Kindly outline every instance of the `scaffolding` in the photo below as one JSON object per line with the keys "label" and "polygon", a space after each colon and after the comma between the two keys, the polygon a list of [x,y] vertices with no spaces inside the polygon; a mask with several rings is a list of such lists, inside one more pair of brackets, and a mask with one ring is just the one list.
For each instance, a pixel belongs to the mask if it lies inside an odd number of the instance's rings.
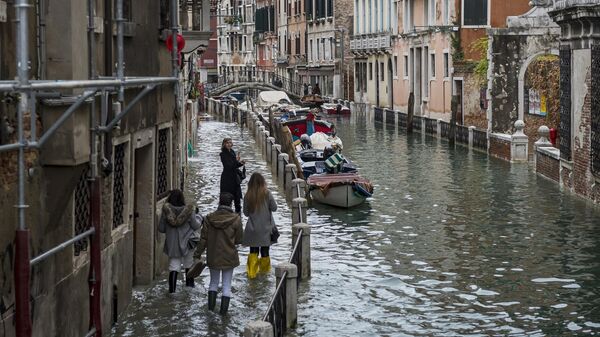
{"label": "scaffolding", "polygon": [[[98,141],[102,133],[110,133],[120,120],[128,114],[134,105],[160,85],[174,84],[176,110],[180,110],[179,93],[179,73],[177,48],[172,48],[171,57],[172,77],[126,77],[124,70],[124,48],[123,43],[124,31],[123,0],[116,0],[117,50],[116,77],[99,77],[95,70],[94,16],[95,0],[87,0],[88,12],[88,80],[30,80],[28,48],[30,39],[28,12],[32,6],[29,0],[14,0],[16,31],[15,37],[16,50],[17,78],[12,81],[0,81],[0,92],[16,93],[20,99],[17,108],[17,143],[0,145],[0,152],[18,150],[18,194],[16,208],[18,212],[18,227],[15,238],[15,254],[14,273],[16,337],[30,337],[32,333],[32,324],[30,308],[30,275],[31,267],[82,239],[90,238],[90,266],[89,279],[90,319],[89,330],[85,336],[102,336],[101,297],[101,227],[100,220],[101,192],[98,173]],[[77,110],[90,100],[94,101],[89,105],[90,115],[90,148],[88,185],[90,190],[90,225],[88,230],[31,259],[29,249],[30,233],[26,223],[25,212],[28,206],[25,197],[25,151],[29,149],[39,150],[44,144],[67,120]],[[36,133],[36,117],[35,107],[40,91],[54,91],[77,88],[84,89],[72,105],[67,108],[58,119],[37,138]],[[96,96],[101,95],[101,116],[108,116],[108,96],[112,93],[117,93],[119,106],[124,103],[124,91],[130,88],[144,88],[114,118],[104,125],[96,120],[95,102]],[[178,0],[170,0],[170,29],[173,46],[177,46],[178,22]],[[31,130],[28,140],[25,134],[25,116],[30,113]]]}

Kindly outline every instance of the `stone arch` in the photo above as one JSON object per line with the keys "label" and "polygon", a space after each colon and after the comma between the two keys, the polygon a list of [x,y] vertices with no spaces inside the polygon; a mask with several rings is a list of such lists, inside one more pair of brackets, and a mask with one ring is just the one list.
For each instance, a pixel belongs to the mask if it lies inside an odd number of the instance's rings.
{"label": "stone arch", "polygon": [[525,77],[530,64],[539,57],[545,55],[559,55],[559,50],[552,48],[553,49],[540,51],[528,57],[521,65],[519,70],[518,79],[518,119],[524,120],[525,102],[523,98],[525,93],[524,91],[525,87]]}

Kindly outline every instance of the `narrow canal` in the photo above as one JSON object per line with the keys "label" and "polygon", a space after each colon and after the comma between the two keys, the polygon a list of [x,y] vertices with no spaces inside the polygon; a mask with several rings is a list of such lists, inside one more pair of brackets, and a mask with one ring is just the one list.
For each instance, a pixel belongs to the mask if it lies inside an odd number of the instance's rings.
{"label": "narrow canal", "polygon": [[[375,197],[358,208],[347,210],[317,205],[309,211],[308,221],[312,226],[312,278],[299,288],[298,327],[290,336],[411,336],[420,335],[479,336],[502,335],[553,336],[583,334],[600,335],[600,211],[580,199],[561,192],[556,185],[532,173],[526,165],[512,165],[460,147],[450,148],[446,142],[416,134],[408,137],[403,131],[359,118],[333,120],[344,143],[344,153],[358,165],[362,174],[375,184]],[[262,315],[274,286],[273,277],[248,282],[242,265],[234,276],[234,297],[229,317],[223,318],[206,310],[207,272],[194,290],[185,289],[174,296],[167,296],[166,281],[135,291],[133,303],[113,331],[114,336],[240,335],[246,322]],[[254,152],[251,137],[233,124],[207,122],[201,126],[198,161],[193,163],[190,188],[204,212],[215,208],[221,166],[217,160],[221,137],[231,136],[244,157],[250,160],[249,170],[268,171]],[[274,248],[273,261],[283,261],[290,253],[289,211],[281,195],[277,197],[281,212],[276,216],[283,233],[281,242]]]}

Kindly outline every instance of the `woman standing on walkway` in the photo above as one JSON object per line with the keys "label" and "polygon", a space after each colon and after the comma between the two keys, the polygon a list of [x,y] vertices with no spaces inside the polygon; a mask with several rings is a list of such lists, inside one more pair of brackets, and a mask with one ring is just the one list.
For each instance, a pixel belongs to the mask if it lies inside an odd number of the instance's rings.
{"label": "woman standing on walkway", "polygon": [[222,292],[220,314],[227,314],[231,295],[231,284],[234,268],[240,264],[236,245],[242,243],[243,232],[241,218],[239,214],[235,213],[231,207],[233,200],[233,196],[229,193],[221,193],[217,210],[204,218],[204,224],[202,228],[199,245],[195,255],[198,259],[206,248],[207,254],[207,264],[210,270],[210,281],[208,295],[208,309],[213,310],[216,304],[217,290],[222,276]]}
{"label": "woman standing on walkway", "polygon": [[[273,219],[272,212],[277,210],[277,205],[271,193],[267,188],[265,179],[260,173],[254,172],[251,177],[248,184],[248,188],[244,200],[244,205],[243,209],[244,215],[248,216],[248,220],[244,232],[244,245],[250,247],[250,252],[247,263],[247,269],[248,277],[252,279],[256,277],[258,271],[266,273],[270,271],[270,264],[269,249],[271,242],[271,232],[275,224]],[[258,256],[259,250],[261,257],[259,262]]]}
{"label": "woman standing on walkway", "polygon": [[178,273],[183,263],[186,272],[186,286],[194,287],[194,278],[187,278],[187,273],[193,262],[193,249],[189,244],[190,238],[196,230],[200,228],[200,224],[197,223],[193,204],[186,205],[184,196],[181,190],[176,189],[171,191],[167,200],[162,209],[161,217],[159,222],[158,231],[166,234],[166,238],[164,246],[164,252],[169,258],[169,277],[168,281],[169,287],[169,293],[175,293]]}
{"label": "woman standing on walkway", "polygon": [[220,180],[220,192],[222,193],[226,192],[232,194],[234,198],[235,208],[235,212],[239,214],[241,211],[241,199],[242,195],[241,188],[241,184],[242,180],[239,173],[239,168],[245,164],[245,160],[240,160],[240,156],[233,151],[233,143],[231,138],[224,138],[222,144],[220,158],[223,165],[223,171]]}

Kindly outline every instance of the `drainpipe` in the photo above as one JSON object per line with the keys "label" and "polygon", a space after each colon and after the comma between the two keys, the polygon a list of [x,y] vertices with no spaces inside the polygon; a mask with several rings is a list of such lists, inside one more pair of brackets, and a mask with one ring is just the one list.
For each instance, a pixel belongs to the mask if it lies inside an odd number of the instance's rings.
{"label": "drainpipe", "polygon": [[45,0],[36,0],[36,5],[35,3],[36,11],[36,52],[38,60],[37,75],[37,79],[45,79],[46,75],[46,58],[45,25],[46,27],[45,18]]}
{"label": "drainpipe", "polygon": [[17,0],[14,5],[17,25],[16,32],[17,80],[20,99],[18,106],[18,139],[19,143],[18,160],[18,201],[16,207],[18,211],[18,228],[15,241],[15,265],[14,269],[15,303],[16,331],[17,337],[31,337],[31,319],[29,303],[30,299],[30,268],[29,243],[29,231],[26,226],[25,219],[25,210],[28,206],[25,202],[25,147],[27,146],[24,131],[24,118],[29,106],[28,96],[29,78],[29,60],[28,53],[29,33],[28,8],[32,6],[26,0]]}
{"label": "drainpipe", "polygon": [[[123,6],[123,0],[117,0],[116,6],[117,35],[117,77],[120,81],[124,81],[124,48],[123,41],[124,29]],[[119,88],[118,99],[119,103],[123,103],[124,99],[124,87],[122,83]]]}
{"label": "drainpipe", "polygon": [[[179,73],[178,66],[178,48],[177,37],[179,29],[178,24],[178,0],[171,0],[170,4],[171,20],[171,25],[172,51],[171,55],[172,59],[172,77],[177,78]],[[177,115],[180,113],[179,108],[179,83],[175,82],[174,86],[175,106]]]}

